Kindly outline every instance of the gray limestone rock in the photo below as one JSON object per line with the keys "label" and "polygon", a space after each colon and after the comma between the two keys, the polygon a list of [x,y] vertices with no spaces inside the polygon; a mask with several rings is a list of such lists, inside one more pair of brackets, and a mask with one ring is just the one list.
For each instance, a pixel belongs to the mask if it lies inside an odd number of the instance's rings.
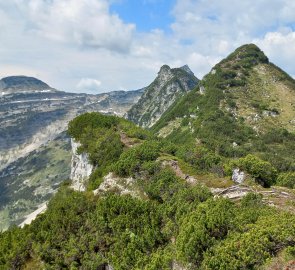
{"label": "gray limestone rock", "polygon": [[88,156],[86,153],[78,154],[77,153],[78,147],[79,149],[80,144],[71,139],[72,151],[71,171],[70,178],[72,180],[72,184],[71,186],[74,190],[79,191],[85,191],[86,189],[86,183],[93,169],[93,165],[91,164],[90,164]]}
{"label": "gray limestone rock", "polygon": [[165,111],[174,103],[177,98],[190,91],[196,87],[199,81],[194,75],[187,65],[180,68],[171,68],[167,65],[161,66],[161,68],[156,79],[146,88],[143,94],[139,100],[126,114],[126,118],[143,127],[150,127],[154,125],[160,118]]}
{"label": "gray limestone rock", "polygon": [[232,180],[237,183],[239,184],[243,183],[246,177],[246,174],[238,168],[235,168],[233,171],[232,176]]}

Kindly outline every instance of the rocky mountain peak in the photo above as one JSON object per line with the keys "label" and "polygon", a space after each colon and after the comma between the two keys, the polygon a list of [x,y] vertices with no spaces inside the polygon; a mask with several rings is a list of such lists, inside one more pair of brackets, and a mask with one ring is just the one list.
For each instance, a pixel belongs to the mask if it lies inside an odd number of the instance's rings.
{"label": "rocky mountain peak", "polygon": [[179,68],[171,68],[167,65],[163,65],[158,73],[158,75],[154,81],[147,87],[146,87],[144,92],[137,104],[136,104],[127,112],[126,118],[141,126],[146,127],[150,127],[156,123],[164,112],[170,107],[175,100],[187,92],[195,88],[199,81],[194,75],[191,71],[188,66],[186,66]]}
{"label": "rocky mountain peak", "polygon": [[26,92],[30,91],[43,90],[47,90],[52,89],[49,85],[42,81],[38,79],[33,77],[21,76],[10,76],[8,77],[2,78],[0,81],[0,91],[5,92],[21,92],[25,91]]}
{"label": "rocky mountain peak", "polygon": [[160,69],[158,73],[159,74],[168,72],[172,69],[167,65],[163,65]]}
{"label": "rocky mountain peak", "polygon": [[191,75],[195,75],[194,74],[191,70],[188,65],[185,65],[179,68],[183,70],[186,72]]}
{"label": "rocky mountain peak", "polygon": [[166,80],[172,77],[173,76],[171,68],[167,65],[163,65],[160,69],[158,73],[158,78],[161,80]]}

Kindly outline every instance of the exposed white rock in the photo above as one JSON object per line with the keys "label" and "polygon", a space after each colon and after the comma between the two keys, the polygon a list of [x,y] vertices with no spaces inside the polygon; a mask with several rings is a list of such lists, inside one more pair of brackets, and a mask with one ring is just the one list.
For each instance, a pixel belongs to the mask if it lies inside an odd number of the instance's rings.
{"label": "exposed white rock", "polygon": [[115,191],[121,195],[128,195],[128,194],[134,197],[140,198],[141,194],[134,187],[135,182],[136,182],[134,178],[130,177],[126,178],[122,178],[115,175],[111,172],[103,178],[103,181],[97,189],[93,191],[94,195],[96,195],[109,191]]}
{"label": "exposed white rock", "polygon": [[210,189],[212,193],[213,193],[215,198],[221,197],[228,198],[233,200],[240,199],[245,196],[249,193],[252,192],[256,192],[251,187],[242,185],[239,184],[239,185],[232,186],[228,188],[224,188]]}
{"label": "exposed white rock", "polygon": [[274,111],[264,110],[262,114],[264,115],[262,116],[269,117],[276,117],[280,114],[276,111]]}
{"label": "exposed white rock", "polygon": [[76,142],[72,139],[71,138],[72,152],[71,170],[70,179],[72,180],[72,184],[71,186],[74,190],[81,191],[85,191],[85,184],[93,169],[93,165],[89,162],[88,154],[84,153],[80,154],[77,154],[78,147],[80,146],[80,143]]}
{"label": "exposed white rock", "polygon": [[177,261],[173,261],[172,264],[172,270],[186,270],[189,269],[183,266],[179,263]]}
{"label": "exposed white rock", "polygon": [[205,93],[205,87],[204,86],[200,86],[199,89],[201,95],[204,95]]}
{"label": "exposed white rock", "polygon": [[47,202],[46,202],[42,204],[41,204],[38,209],[31,213],[32,214],[27,215],[25,220],[19,225],[21,228],[25,226],[26,225],[32,224],[30,223],[40,214],[44,213],[46,211],[47,207]]}
{"label": "exposed white rock", "polygon": [[246,177],[246,174],[238,168],[235,168],[233,171],[232,176],[232,180],[235,182],[240,184],[243,183]]}

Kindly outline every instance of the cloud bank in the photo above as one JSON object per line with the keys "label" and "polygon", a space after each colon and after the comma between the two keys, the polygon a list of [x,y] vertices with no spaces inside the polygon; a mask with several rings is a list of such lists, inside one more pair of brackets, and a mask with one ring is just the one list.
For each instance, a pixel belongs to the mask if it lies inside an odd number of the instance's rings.
{"label": "cloud bank", "polygon": [[295,74],[294,60],[295,56],[295,2],[288,0],[246,0],[242,1],[224,0],[177,0],[172,10],[167,10],[173,18],[173,23],[169,25],[170,31],[155,29],[145,32],[138,31],[135,23],[125,23],[119,15],[109,10],[113,0],[12,0],[0,2],[0,55],[1,59],[0,76],[25,74],[38,77],[58,89],[75,92],[87,92],[96,93],[122,89],[137,89],[145,86],[152,81],[161,65],[167,64],[173,67],[188,64],[199,78],[209,71],[214,64],[240,45],[253,42],[260,46],[274,63],[293,75]]}

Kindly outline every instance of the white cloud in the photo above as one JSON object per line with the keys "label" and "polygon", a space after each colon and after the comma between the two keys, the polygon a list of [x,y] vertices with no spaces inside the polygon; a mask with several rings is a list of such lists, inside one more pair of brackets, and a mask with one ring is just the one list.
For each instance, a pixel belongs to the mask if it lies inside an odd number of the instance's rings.
{"label": "white cloud", "polygon": [[295,47],[294,32],[288,27],[295,24],[295,2],[291,0],[245,0],[241,1],[225,0],[177,0],[173,10],[169,11],[174,18],[169,34],[160,29],[142,33],[137,33],[135,25],[126,23],[117,15],[110,12],[109,8],[110,2],[118,0],[18,0],[0,1],[0,60],[0,76],[7,76],[11,73],[38,76],[55,88],[75,92],[88,91],[97,92],[124,89],[138,89],[147,85],[154,79],[161,65],[165,64],[176,67],[188,64],[196,75],[200,78],[204,75],[220,60],[237,47],[245,43],[255,42],[262,48],[273,62],[291,74],[295,74],[294,60],[295,54]]}
{"label": "white cloud", "polygon": [[214,53],[214,50],[218,50],[219,43],[223,40],[231,44],[231,46],[227,46],[227,52],[240,45],[253,39],[253,37],[258,37],[263,33],[267,32],[275,28],[295,21],[294,16],[295,8],[294,1],[282,0],[260,0],[256,1],[248,0],[239,1],[227,0],[213,0],[209,2],[205,0],[178,0],[174,8],[173,13],[176,19],[172,26],[176,36],[180,39],[192,39],[199,49],[201,53]]}
{"label": "white cloud", "polygon": [[254,41],[269,57],[271,61],[278,65],[282,67],[290,74],[295,74],[295,67],[294,63],[295,57],[295,32],[290,29],[284,28],[279,32],[270,32],[266,34],[263,38],[259,39],[255,39]]}
{"label": "white cloud", "polygon": [[27,30],[37,34],[56,41],[84,47],[99,48],[105,48],[114,51],[123,52],[128,51],[132,40],[132,36],[136,26],[131,24],[126,24],[116,15],[110,14],[108,1],[104,0],[53,0],[49,1],[39,0],[15,0],[20,11],[25,15],[26,23],[30,25]]}
{"label": "white cloud", "polygon": [[78,82],[77,87],[78,89],[83,92],[88,92],[95,93],[99,92],[100,87],[102,82],[96,79],[90,78],[83,78]]}

